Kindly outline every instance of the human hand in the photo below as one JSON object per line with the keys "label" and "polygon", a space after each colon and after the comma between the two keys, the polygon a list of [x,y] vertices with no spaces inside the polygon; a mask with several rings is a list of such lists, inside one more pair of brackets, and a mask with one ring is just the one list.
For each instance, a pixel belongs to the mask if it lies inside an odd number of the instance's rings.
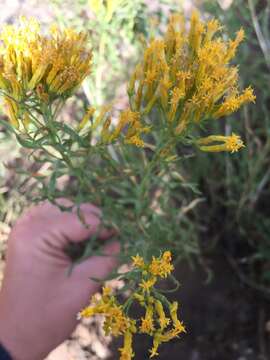
{"label": "human hand", "polygon": [[[104,253],[113,256],[97,257],[91,257],[75,267],[70,276],[67,276],[67,271],[72,262],[63,250],[69,242],[79,242],[84,240],[95,233],[100,223],[100,212],[94,205],[84,203],[81,207],[81,213],[89,227],[85,227],[79,220],[76,212],[62,212],[55,206],[46,202],[32,208],[18,220],[11,233],[8,244],[7,261],[3,284],[0,294],[0,342],[9,352],[14,360],[40,360],[69,336],[76,326],[76,315],[89,301],[89,297],[98,290],[98,284],[88,279],[92,277],[103,278],[107,276],[117,264],[116,255],[120,249],[117,241],[104,246]],[[98,237],[105,241],[113,234],[107,230],[103,229]],[[65,206],[70,205],[67,200],[63,200]]]}

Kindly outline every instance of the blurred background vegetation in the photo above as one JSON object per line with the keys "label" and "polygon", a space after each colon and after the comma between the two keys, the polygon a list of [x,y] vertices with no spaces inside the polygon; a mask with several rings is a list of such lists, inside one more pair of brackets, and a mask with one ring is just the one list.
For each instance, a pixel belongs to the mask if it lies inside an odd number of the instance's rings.
{"label": "blurred background vegetation", "polygon": [[212,1],[206,1],[203,8],[210,14],[220,19],[227,29],[229,37],[233,35],[241,25],[245,29],[246,39],[239,48],[235,63],[240,65],[239,72],[242,85],[252,84],[257,97],[256,106],[248,105],[222,123],[216,123],[217,127],[227,134],[233,131],[239,132],[245,140],[246,148],[236,156],[225,155],[211,156],[205,155],[194,158],[194,162],[190,171],[196,172],[196,182],[200,184],[200,188],[206,198],[207,214],[203,221],[212,248],[221,247],[227,255],[230,262],[241,280],[268,298],[270,294],[270,195],[270,111],[269,107],[270,59],[270,1],[239,0],[233,2],[229,8],[223,11],[217,3]]}
{"label": "blurred background vegetation", "polygon": [[[240,293],[244,287],[255,301],[261,305],[255,324],[249,317],[247,326],[251,333],[259,333],[257,343],[249,342],[247,346],[253,346],[253,354],[242,359],[269,359],[269,349],[266,344],[269,334],[267,327],[270,312],[264,309],[264,302],[270,300],[270,110],[270,2],[266,0],[203,0],[199,1],[175,0],[109,0],[105,1],[91,0],[50,0],[44,4],[40,1],[18,1],[18,6],[8,12],[6,17],[1,15],[1,22],[5,21],[12,22],[20,14],[38,16],[37,7],[41,6],[42,20],[45,24],[54,21],[63,26],[72,26],[79,30],[88,29],[94,52],[94,65],[93,74],[84,84],[77,96],[71,100],[63,117],[68,121],[72,118],[79,120],[82,115],[82,109],[92,105],[97,107],[105,103],[115,102],[117,109],[123,109],[127,103],[125,93],[126,83],[134,66],[141,55],[144,41],[163,31],[170,12],[182,8],[188,14],[193,5],[197,5],[201,10],[204,18],[215,16],[223,23],[230,38],[242,25],[246,34],[246,39],[239,49],[234,62],[239,65],[240,80],[242,87],[253,85],[257,98],[256,105],[247,105],[234,115],[210,125],[218,133],[230,134],[234,131],[242,136],[246,145],[245,149],[235,154],[209,154],[205,153],[189,154],[184,153],[180,169],[183,195],[180,212],[184,215],[183,225],[178,234],[188,246],[188,251],[199,268],[205,270],[205,276],[199,279],[201,283],[218,281],[220,275],[215,266],[215,259],[223,259],[234,275]],[[12,225],[27,203],[27,192],[32,186],[31,181],[23,182],[15,175],[15,168],[22,165],[28,168],[33,165],[28,164],[25,154],[2,127],[0,133],[0,274],[4,263],[7,236]],[[209,350],[196,359],[213,359],[226,360],[239,359],[233,353],[212,355]],[[192,201],[189,192],[190,188],[196,191]],[[186,276],[182,276],[180,281],[184,284]],[[106,358],[99,355],[95,355],[97,359]],[[242,332],[240,336],[248,336],[246,332]],[[236,351],[238,357],[244,354]],[[6,118],[2,111],[1,118]]]}

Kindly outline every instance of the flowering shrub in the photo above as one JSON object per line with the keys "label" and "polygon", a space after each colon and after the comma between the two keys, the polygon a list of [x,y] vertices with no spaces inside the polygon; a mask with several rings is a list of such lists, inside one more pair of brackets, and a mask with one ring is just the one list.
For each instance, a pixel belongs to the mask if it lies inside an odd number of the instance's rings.
{"label": "flowering shrub", "polygon": [[[30,196],[36,201],[48,199],[66,211],[71,210],[58,204],[57,199],[61,197],[70,198],[76,206],[81,222],[80,203],[90,201],[103,208],[102,226],[114,227],[120,235],[121,257],[125,263],[132,255],[134,268],[122,276],[128,283],[133,295],[122,306],[108,288],[104,288],[101,300],[94,296],[90,306],[80,312],[80,316],[85,317],[100,313],[105,316],[104,331],[116,336],[124,334],[124,344],[120,351],[122,360],[132,358],[132,337],[135,332],[145,333],[154,337],[151,356],[156,355],[159,344],[168,341],[186,330],[177,317],[177,303],[170,303],[155,286],[159,278],[172,278],[171,250],[177,260],[181,257],[188,257],[199,251],[197,245],[185,232],[192,233],[185,216],[186,210],[178,211],[185,204],[181,195],[187,185],[179,171],[179,162],[185,159],[184,148],[213,152],[225,151],[234,153],[245,145],[234,132],[231,136],[215,135],[200,137],[196,134],[206,123],[236,111],[245,103],[256,101],[251,86],[241,92],[238,87],[237,67],[229,65],[244,35],[242,28],[233,40],[224,40],[221,33],[222,27],[216,19],[202,23],[197,12],[193,12],[189,28],[182,16],[177,14],[171,16],[166,33],[162,39],[153,39],[146,48],[141,62],[137,65],[130,79],[127,90],[130,105],[116,116],[111,105],[103,105],[99,110],[89,106],[79,123],[60,121],[61,109],[91,71],[92,52],[89,47],[86,33],[77,33],[71,29],[60,30],[57,26],[52,26],[48,34],[42,33],[38,21],[21,19],[19,25],[6,26],[1,32],[0,65],[0,90],[10,122],[2,123],[14,134],[21,145],[32,150],[29,156],[39,164],[47,166],[36,172],[23,171],[24,175],[33,178],[37,185]],[[129,317],[128,311],[133,301],[137,301],[145,310],[145,316],[140,322]],[[88,241],[83,257],[100,253],[97,234]],[[61,188],[58,183],[67,174],[71,180]]]}

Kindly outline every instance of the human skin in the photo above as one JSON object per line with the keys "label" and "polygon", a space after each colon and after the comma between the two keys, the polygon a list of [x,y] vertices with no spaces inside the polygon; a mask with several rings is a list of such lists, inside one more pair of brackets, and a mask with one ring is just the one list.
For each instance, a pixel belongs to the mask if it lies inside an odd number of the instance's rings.
{"label": "human skin", "polygon": [[[14,360],[41,360],[51,351],[69,336],[77,324],[76,315],[89,301],[90,296],[98,290],[99,285],[88,278],[105,278],[117,264],[117,255],[120,245],[116,242],[103,242],[112,236],[112,232],[105,229],[101,230],[99,237],[103,244],[103,252],[109,256],[94,256],[74,267],[72,273],[68,276],[68,270],[71,264],[71,260],[63,250],[69,242],[78,243],[88,238],[95,233],[100,223],[100,210],[90,204],[82,204],[81,213],[88,228],[79,220],[76,211],[70,212],[63,212],[49,202],[45,202],[28,210],[17,222],[12,230],[8,241],[7,260],[2,288],[0,292],[0,342],[8,351]],[[61,199],[62,205],[71,205],[67,200]]]}

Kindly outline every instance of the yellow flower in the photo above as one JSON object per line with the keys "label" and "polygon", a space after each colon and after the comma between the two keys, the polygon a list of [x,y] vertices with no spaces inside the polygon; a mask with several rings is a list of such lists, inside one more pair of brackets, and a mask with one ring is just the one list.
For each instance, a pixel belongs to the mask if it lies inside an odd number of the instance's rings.
{"label": "yellow flower", "polygon": [[[110,104],[106,105],[103,105],[100,110],[98,115],[94,120],[93,118],[93,122],[90,127],[91,131],[95,131],[102,123],[104,120],[104,123],[102,127],[103,134],[105,134],[106,132],[107,137],[109,133],[108,128],[108,123],[105,119],[107,118],[108,114],[111,111],[112,105]],[[92,117],[94,114],[93,112]]]}
{"label": "yellow flower", "polygon": [[5,105],[7,109],[7,113],[9,117],[10,121],[10,122],[15,128],[19,128],[19,124],[18,117],[19,110],[18,106],[16,102],[7,97],[5,97],[4,104]]}
{"label": "yellow flower", "polygon": [[122,348],[119,348],[120,354],[121,354],[120,359],[121,360],[131,360],[134,355],[132,348],[132,335],[131,331],[126,331],[124,335],[124,344]]}
{"label": "yellow flower", "polygon": [[156,311],[159,317],[160,329],[163,330],[170,324],[170,319],[166,317],[163,307],[162,303],[158,300],[157,301],[156,299],[155,304]]}
{"label": "yellow flower", "polygon": [[165,251],[162,256],[162,259],[166,262],[171,262],[172,260],[172,256],[170,251]]}
{"label": "yellow flower", "polygon": [[93,316],[95,313],[95,309],[92,307],[89,306],[87,307],[81,311],[79,312],[78,317],[79,319],[83,318],[87,318]]}
{"label": "yellow flower", "polygon": [[[232,133],[232,136],[213,135],[197,140],[197,146],[198,144],[200,150],[208,152],[218,152],[225,151],[233,153],[238,151],[240,148],[245,147],[245,146],[239,135]],[[221,144],[217,144],[215,145],[211,143],[221,142]]]}
{"label": "yellow flower", "polygon": [[154,327],[153,312],[153,308],[152,304],[148,304],[146,310],[145,317],[143,318],[141,318],[141,322],[140,331],[141,333],[145,333],[151,335],[155,329]]}
{"label": "yellow flower", "polygon": [[105,318],[104,325],[103,327],[106,335],[111,334],[117,336],[122,334],[127,330],[129,322],[129,320],[125,315],[123,312],[122,307],[118,305],[112,305],[107,307],[106,311],[104,312]]}
{"label": "yellow flower", "polygon": [[200,21],[200,17],[198,12],[196,11],[194,11],[191,16],[191,20],[190,29],[188,36],[189,43],[191,47],[192,50],[196,53],[200,47],[201,45],[202,39],[202,35],[204,32],[204,24]]}
{"label": "yellow flower", "polygon": [[150,265],[149,266],[149,271],[152,275],[157,276],[161,276],[159,277],[165,278],[172,272],[174,268],[170,261],[172,260],[171,253],[168,251],[166,251],[162,256],[158,258],[152,257],[152,261]]}
{"label": "yellow flower", "polygon": [[[138,147],[143,147],[145,142],[141,139],[141,135],[150,132],[150,127],[143,124],[141,120],[141,116],[139,112],[133,111],[129,108],[120,113],[120,115],[116,125],[114,129],[110,131],[109,127],[111,122],[110,118],[108,118],[103,122],[101,136],[103,143],[110,143],[118,139],[122,133],[125,143],[134,145]],[[97,120],[99,123],[102,121],[105,114],[103,111]]]}
{"label": "yellow flower", "polygon": [[240,96],[237,92],[233,91],[231,95],[227,96],[225,101],[220,106],[219,105],[217,110],[213,113],[213,117],[217,118],[228,115],[236,111],[244,104],[249,102],[253,102],[254,103],[256,98],[251,87],[247,87],[244,91]]}
{"label": "yellow flower", "polygon": [[91,107],[89,107],[86,112],[83,118],[79,124],[78,126],[78,130],[80,130],[84,128],[87,124],[91,118],[94,114],[96,110],[95,108]]}
{"label": "yellow flower", "polygon": [[185,95],[185,93],[183,89],[179,87],[175,87],[172,91],[171,99],[170,101],[171,105],[171,109],[169,115],[169,120],[172,121],[173,121],[175,115],[179,102]]}
{"label": "yellow flower", "polygon": [[160,274],[161,268],[161,263],[160,259],[153,257],[152,256],[152,261],[150,265],[149,266],[149,272],[154,275],[157,276]]}
{"label": "yellow flower", "polygon": [[154,330],[153,319],[151,318],[141,318],[141,322],[140,331],[142,333],[149,334],[151,335]]}
{"label": "yellow flower", "polygon": [[156,277],[151,277],[150,279],[146,280],[143,279],[141,283],[138,285],[144,290],[142,291],[147,291],[147,292],[153,287],[157,280]]}
{"label": "yellow flower", "polygon": [[216,33],[216,32],[221,30],[223,28],[217,19],[212,19],[210,20],[209,20],[206,26],[205,42],[207,42],[211,40]]}
{"label": "yellow flower", "polygon": [[225,59],[226,62],[230,61],[235,55],[237,49],[240,43],[244,40],[245,34],[243,28],[242,28],[237,32],[236,37],[234,40],[230,40],[229,43],[227,50],[226,56]]}
{"label": "yellow flower", "polygon": [[151,349],[150,350],[150,358],[155,357],[153,356],[157,356],[159,355],[157,351],[159,346],[160,345],[162,341],[161,332],[159,331],[157,331],[154,336],[153,341],[153,345]]}
{"label": "yellow flower", "polygon": [[137,147],[144,147],[145,144],[144,143],[142,139],[137,135],[134,135],[130,137],[125,140],[125,143],[128,144],[135,145]]}
{"label": "yellow flower", "polygon": [[138,255],[134,256],[131,257],[133,261],[132,265],[135,267],[137,267],[142,269],[146,266],[145,265],[143,258],[137,254]]}
{"label": "yellow flower", "polygon": [[112,288],[108,286],[104,286],[102,290],[103,290],[102,295],[103,297],[107,297],[111,295],[112,293]]}
{"label": "yellow flower", "polygon": [[130,78],[128,86],[127,91],[130,96],[134,96],[135,86],[136,81],[141,77],[142,70],[143,72],[141,65],[138,64],[135,68],[135,69],[133,73]]}
{"label": "yellow flower", "polygon": [[186,333],[186,329],[182,322],[178,320],[178,321],[175,325],[173,330],[174,332],[174,337],[183,332]]}
{"label": "yellow flower", "polygon": [[172,303],[170,307],[170,313],[171,317],[174,327],[174,333],[186,332],[186,330],[182,323],[182,322],[179,321],[177,314],[179,304],[176,301]]}

